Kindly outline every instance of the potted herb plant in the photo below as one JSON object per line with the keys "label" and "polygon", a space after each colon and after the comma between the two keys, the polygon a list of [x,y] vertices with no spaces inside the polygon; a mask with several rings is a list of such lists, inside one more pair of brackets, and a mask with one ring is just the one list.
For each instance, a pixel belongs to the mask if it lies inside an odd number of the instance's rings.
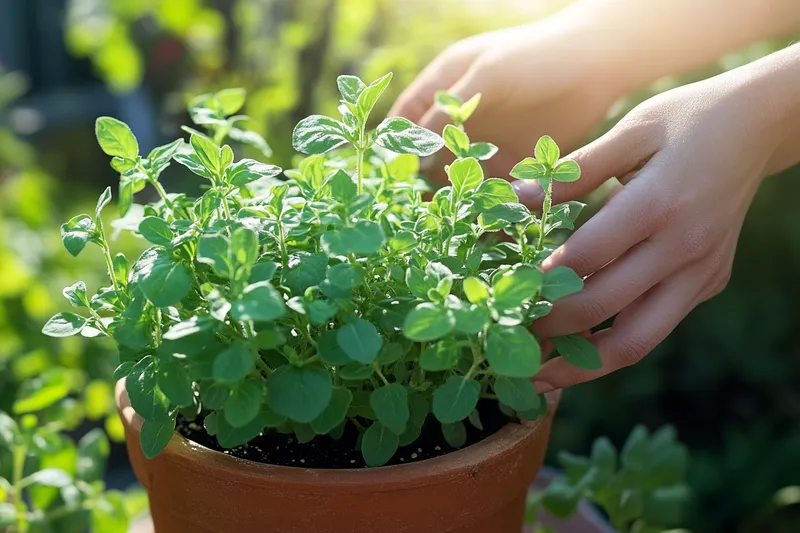
{"label": "potted herb plant", "polygon": [[[354,76],[339,76],[341,120],[317,115],[302,120],[293,131],[293,147],[309,156],[291,170],[236,157],[227,139],[263,146],[263,138],[239,128],[245,91],[235,89],[202,96],[190,103],[190,115],[203,132],[186,127],[190,141],[177,140],[142,157],[131,129],[111,117],[97,120],[97,140],[121,176],[119,204],[123,216],[131,209],[133,194],[150,185],[160,195],[130,227],[152,245],[135,262],[112,253],[100,213],[112,197],[108,188],[100,198],[95,214],[80,214],[62,226],[63,245],[75,256],[90,242],[100,247],[112,282],[90,298],[81,282],[64,290],[69,300],[85,314],[61,313],[45,324],[44,333],[55,336],[85,334],[114,337],[120,352],[117,395],[134,470],[149,494],[156,532],[329,531],[432,531],[516,533],[521,530],[527,489],[541,465],[557,395],[539,396],[531,382],[541,363],[540,345],[528,326],[549,312],[554,300],[582,289],[582,279],[565,267],[544,272],[537,266],[554,248],[547,235],[560,229],[571,229],[583,204],[551,205],[552,181],[577,181],[581,171],[573,161],[559,161],[559,149],[549,136],[538,140],[534,155],[515,166],[513,177],[539,180],[547,194],[539,216],[521,204],[507,180],[485,177],[481,164],[498,150],[492,144],[471,142],[462,126],[478,104],[479,95],[466,102],[444,93],[436,101],[454,120],[440,136],[399,117],[386,118],[373,132],[367,128],[370,113],[392,77],[387,75],[367,85]],[[446,169],[450,183],[425,200],[428,186],[418,175],[420,156],[431,156],[446,145],[456,158]],[[174,160],[206,181],[201,197],[167,193],[158,181],[161,173]],[[598,368],[601,361],[589,342],[578,335],[554,339],[561,356],[583,367]]]}

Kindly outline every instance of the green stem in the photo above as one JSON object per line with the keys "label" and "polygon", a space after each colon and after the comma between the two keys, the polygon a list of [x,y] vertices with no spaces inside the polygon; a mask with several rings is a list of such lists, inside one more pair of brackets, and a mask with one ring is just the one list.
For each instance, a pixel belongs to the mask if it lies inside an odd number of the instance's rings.
{"label": "green stem", "polygon": [[384,384],[388,386],[389,384],[388,380],[380,370],[378,366],[379,365],[374,365],[374,369],[377,375],[380,377]]}
{"label": "green stem", "polygon": [[356,146],[356,165],[357,187],[357,191],[358,195],[363,194],[363,159],[364,151],[360,147]]}
{"label": "green stem", "polygon": [[231,219],[231,215],[227,200],[227,191],[223,188],[219,188],[218,191],[221,197],[221,201],[224,213],[226,219]]}
{"label": "green stem", "polygon": [[101,232],[103,235],[103,245],[102,243],[103,254],[107,265],[109,277],[112,283],[113,288],[117,293],[120,290],[114,272],[113,261],[110,250],[106,241],[103,227],[101,221],[100,228]]}
{"label": "green stem", "polygon": [[552,197],[552,180],[551,178],[545,190],[545,197],[543,202],[542,215],[539,228],[539,236],[537,246],[537,252],[543,249],[545,234],[545,224],[551,207]]}
{"label": "green stem", "polygon": [[15,446],[13,452],[13,472],[12,476],[13,482],[12,492],[17,511],[17,529],[18,533],[25,533],[28,529],[27,519],[24,517],[27,510],[22,494],[23,487],[21,482],[23,478],[26,450],[24,446]]}

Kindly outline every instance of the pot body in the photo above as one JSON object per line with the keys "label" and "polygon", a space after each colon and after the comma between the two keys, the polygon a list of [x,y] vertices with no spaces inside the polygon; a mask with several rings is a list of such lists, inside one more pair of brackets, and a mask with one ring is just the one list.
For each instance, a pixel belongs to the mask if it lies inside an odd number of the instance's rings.
{"label": "pot body", "polygon": [[534,422],[508,425],[492,436],[476,444],[444,456],[409,464],[368,469],[322,470],[267,465],[237,458],[203,447],[176,434],[163,452],[153,460],[146,459],[140,449],[139,436],[142,420],[132,409],[121,381],[117,386],[117,403],[125,428],[128,453],[137,477],[148,493],[155,533],[515,533],[521,532],[527,490],[541,466],[558,397],[550,396],[547,415]]}

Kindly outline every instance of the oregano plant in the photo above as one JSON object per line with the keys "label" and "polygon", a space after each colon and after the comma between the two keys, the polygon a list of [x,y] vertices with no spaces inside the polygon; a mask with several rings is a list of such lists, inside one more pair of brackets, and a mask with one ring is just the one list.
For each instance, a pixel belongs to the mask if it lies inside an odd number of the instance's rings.
{"label": "oregano plant", "polygon": [[[114,376],[124,380],[133,407],[144,420],[140,445],[150,458],[167,446],[178,417],[203,420],[204,428],[224,449],[243,445],[264,432],[294,433],[301,443],[323,434],[339,439],[348,424],[360,432],[358,443],[366,465],[379,466],[391,460],[399,447],[416,442],[424,428],[438,420],[445,440],[456,449],[466,444],[466,423],[479,427],[478,400],[497,401],[507,415],[535,420],[547,409],[531,382],[541,363],[540,345],[529,326],[550,311],[553,301],[582,289],[582,279],[566,267],[543,272],[538,266],[556,246],[547,236],[560,229],[571,229],[583,205],[575,202],[551,206],[551,181],[575,181],[581,172],[573,161],[559,162],[559,149],[550,137],[539,139],[532,156],[515,167],[513,177],[540,180],[547,195],[540,215],[522,205],[507,180],[486,177],[481,164],[498,150],[490,143],[472,143],[462,127],[479,102],[479,94],[465,103],[444,93],[436,100],[454,119],[441,136],[400,117],[385,118],[374,131],[367,127],[373,108],[391,80],[391,73],[369,84],[353,76],[339,76],[340,117],[314,115],[302,120],[293,131],[293,146],[307,156],[289,171],[250,159],[238,159],[225,140],[242,141],[246,136],[233,125],[245,117],[228,117],[244,103],[244,92],[237,90],[202,96],[191,103],[191,117],[206,132],[184,127],[189,136],[140,156],[135,136],[123,122],[104,117],[97,120],[98,143],[120,173],[120,213],[128,212],[134,193],[152,185],[160,200],[147,206],[132,230],[152,245],[135,261],[112,253],[101,215],[110,198],[110,188],[101,197],[95,213],[79,215],[61,227],[65,248],[75,256],[89,243],[97,246],[107,265],[111,284],[90,297],[83,283],[64,289],[69,302],[84,312],[56,314],[43,328],[46,335],[112,336],[119,347],[120,363]],[[198,197],[166,192],[158,180],[162,171],[174,160],[205,180],[206,191]],[[457,157],[446,169],[450,184],[433,192],[419,174],[419,157],[430,156],[446,145]],[[563,358],[588,369],[600,366],[598,355],[583,337],[570,336],[554,340]]]}

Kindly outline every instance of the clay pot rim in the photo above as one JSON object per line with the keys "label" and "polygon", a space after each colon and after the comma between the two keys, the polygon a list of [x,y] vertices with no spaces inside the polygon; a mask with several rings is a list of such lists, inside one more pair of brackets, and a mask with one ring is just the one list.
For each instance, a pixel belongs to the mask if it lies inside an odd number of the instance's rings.
{"label": "clay pot rim", "polygon": [[[547,394],[548,410],[546,415],[534,421],[523,421],[518,424],[508,424],[486,439],[462,449],[440,456],[406,464],[367,468],[337,469],[319,469],[273,465],[236,457],[209,448],[190,440],[176,432],[165,450],[154,461],[164,455],[188,468],[200,469],[215,477],[235,477],[239,483],[245,480],[254,486],[272,485],[277,482],[295,487],[304,487],[308,493],[324,494],[334,490],[343,490],[349,493],[375,492],[374,478],[380,478],[381,492],[445,483],[449,480],[463,476],[465,466],[473,465],[483,470],[503,462],[505,456],[517,448],[531,443],[532,434],[547,430],[546,420],[553,416],[561,397],[560,390]],[[115,395],[117,407],[123,423],[137,435],[144,421],[134,410],[124,386],[124,378],[116,383]]]}

